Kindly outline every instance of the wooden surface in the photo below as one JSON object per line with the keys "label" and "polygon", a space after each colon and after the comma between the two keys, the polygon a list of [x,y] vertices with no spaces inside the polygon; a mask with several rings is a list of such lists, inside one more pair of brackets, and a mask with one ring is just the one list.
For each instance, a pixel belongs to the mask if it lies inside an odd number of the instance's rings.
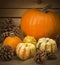
{"label": "wooden surface", "polygon": [[57,58],[56,60],[48,60],[44,63],[46,64],[37,64],[34,60],[33,58],[23,61],[22,62],[19,58],[15,57],[13,60],[9,61],[4,61],[6,62],[0,61],[0,65],[60,65],[60,50],[59,48],[56,54]]}
{"label": "wooden surface", "polygon": [[54,11],[55,12],[60,16],[60,0],[42,0],[44,1],[40,4],[36,4],[38,3],[36,1],[38,0],[0,0],[0,21],[5,20],[3,19],[11,18],[15,21],[16,25],[20,25],[21,19],[22,15],[23,17],[24,12],[28,10],[29,9],[33,8],[42,9],[46,4],[51,3],[52,4],[52,8],[50,10]]}

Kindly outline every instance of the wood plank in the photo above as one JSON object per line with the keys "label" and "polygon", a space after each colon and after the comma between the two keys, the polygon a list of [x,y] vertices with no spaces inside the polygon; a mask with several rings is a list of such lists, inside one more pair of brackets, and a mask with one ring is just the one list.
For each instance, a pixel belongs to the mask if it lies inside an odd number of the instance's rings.
{"label": "wood plank", "polygon": [[0,9],[0,17],[21,17],[26,10],[27,9]]}
{"label": "wood plank", "polygon": [[[29,9],[0,9],[0,18],[4,17],[2,18],[6,17],[10,17],[15,18],[13,17],[18,18],[19,18],[23,16],[24,12],[28,10]],[[59,16],[60,14],[60,9],[50,9],[50,10],[56,12]]]}
{"label": "wood plank", "polygon": [[60,8],[60,0],[42,0],[44,1],[40,4],[36,4],[38,3],[36,1],[38,0],[0,0],[0,8],[19,8],[17,9],[22,8],[41,8],[45,6],[46,4],[50,3],[54,6],[51,8]]}

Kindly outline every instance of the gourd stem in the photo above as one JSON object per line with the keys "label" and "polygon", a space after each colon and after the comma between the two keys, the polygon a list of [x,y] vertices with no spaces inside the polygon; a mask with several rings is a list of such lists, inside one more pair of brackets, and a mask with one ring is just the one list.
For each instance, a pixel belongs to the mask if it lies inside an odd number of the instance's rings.
{"label": "gourd stem", "polygon": [[26,48],[28,46],[26,43]]}
{"label": "gourd stem", "polygon": [[44,8],[43,6],[43,9],[40,10],[43,12],[48,12],[46,11],[52,7],[52,5],[51,4],[47,4]]}
{"label": "gourd stem", "polygon": [[9,36],[14,37],[15,35],[13,32],[9,34]]}

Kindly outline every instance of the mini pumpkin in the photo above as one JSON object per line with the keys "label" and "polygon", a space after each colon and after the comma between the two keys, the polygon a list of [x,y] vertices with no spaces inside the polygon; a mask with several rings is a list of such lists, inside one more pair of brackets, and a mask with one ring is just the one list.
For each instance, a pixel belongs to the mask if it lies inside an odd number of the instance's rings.
{"label": "mini pumpkin", "polygon": [[26,36],[23,40],[24,43],[29,42],[27,43],[31,43],[35,45],[37,44],[35,43],[37,43],[35,38],[32,36]]}
{"label": "mini pumpkin", "polygon": [[4,41],[3,40],[3,45],[8,45],[14,49],[15,51],[17,44],[21,43],[19,42],[23,42],[22,41],[19,37],[14,35],[14,33],[10,33],[10,36],[6,37]]}
{"label": "mini pumpkin", "polygon": [[25,60],[29,58],[33,57],[36,51],[35,45],[31,43],[21,43],[17,45],[16,49],[16,53],[19,58],[23,60]]}
{"label": "mini pumpkin", "polygon": [[38,50],[43,50],[49,52],[55,53],[57,49],[57,45],[55,41],[55,40],[48,38],[40,38],[38,41],[37,45],[36,43],[36,48],[40,49]]}

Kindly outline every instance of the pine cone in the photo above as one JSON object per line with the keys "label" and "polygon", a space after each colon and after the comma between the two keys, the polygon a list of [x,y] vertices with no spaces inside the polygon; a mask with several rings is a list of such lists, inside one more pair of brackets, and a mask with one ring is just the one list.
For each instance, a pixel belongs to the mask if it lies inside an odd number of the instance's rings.
{"label": "pine cone", "polygon": [[0,42],[2,42],[8,35],[9,37],[9,33],[12,32],[17,36],[21,37],[23,40],[24,37],[21,31],[20,27],[15,25],[13,20],[10,18],[8,19],[6,19],[6,20],[2,22],[1,20],[0,25]]}
{"label": "pine cone", "polygon": [[56,35],[55,39],[58,46],[59,48],[60,46],[60,34],[58,35]]}
{"label": "pine cone", "polygon": [[15,26],[12,19],[10,18],[8,19],[7,19],[4,21],[0,21],[0,42],[2,42],[8,35],[9,37],[9,34],[13,29]]}
{"label": "pine cone", "polygon": [[34,58],[35,62],[40,63],[44,63],[47,59],[46,53],[47,52],[38,50],[35,55]]}
{"label": "pine cone", "polygon": [[52,38],[53,39],[56,41],[58,47],[60,47],[60,34],[55,34],[57,35],[53,35]]}
{"label": "pine cone", "polygon": [[9,31],[12,31],[13,27],[15,27],[13,20],[10,18],[6,20],[7,26],[7,28],[5,28]]}
{"label": "pine cone", "polygon": [[6,46],[0,45],[0,60],[7,61],[12,59],[14,55],[14,51],[13,50],[10,46]]}
{"label": "pine cone", "polygon": [[11,31],[6,31],[8,32],[4,32],[0,34],[0,44],[8,35],[9,37],[9,35]]}
{"label": "pine cone", "polygon": [[14,32],[14,34],[22,39],[24,38],[23,33],[22,34],[21,30],[19,26],[15,26],[12,31]]}
{"label": "pine cone", "polygon": [[54,54],[56,53],[46,52],[47,58],[48,60],[52,60],[57,59],[57,56]]}
{"label": "pine cone", "polygon": [[1,31],[0,29],[1,32],[11,31],[15,25],[14,24],[12,19],[10,18],[8,19],[7,19],[4,21],[0,21],[0,27]]}

